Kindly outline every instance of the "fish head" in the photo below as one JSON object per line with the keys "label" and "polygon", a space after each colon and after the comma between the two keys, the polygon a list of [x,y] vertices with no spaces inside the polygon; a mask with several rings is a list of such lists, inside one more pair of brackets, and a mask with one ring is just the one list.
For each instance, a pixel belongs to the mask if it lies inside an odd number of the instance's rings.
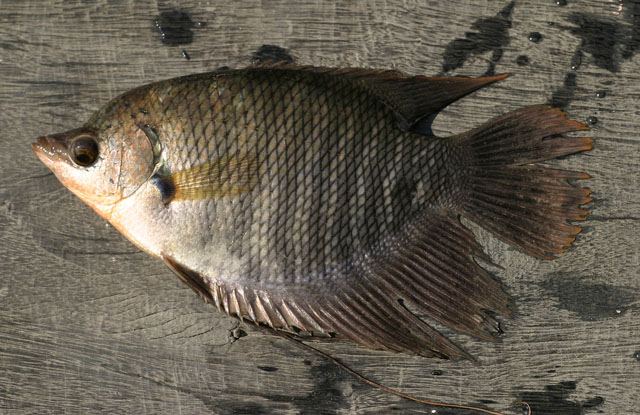
{"label": "fish head", "polygon": [[34,153],[56,176],[61,183],[105,219],[110,220],[111,214],[116,204],[133,194],[142,184],[150,178],[154,170],[154,147],[149,137],[137,126],[120,123],[116,125],[108,125],[102,128],[84,127],[61,133],[41,136],[32,145]]}

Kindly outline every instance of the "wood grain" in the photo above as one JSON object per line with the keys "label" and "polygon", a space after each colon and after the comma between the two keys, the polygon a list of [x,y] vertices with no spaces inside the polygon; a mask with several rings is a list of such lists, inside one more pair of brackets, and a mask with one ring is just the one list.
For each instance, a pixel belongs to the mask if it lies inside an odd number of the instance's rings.
{"label": "wood grain", "polygon": [[[537,261],[506,246],[478,227],[472,227],[491,256],[504,268],[495,270],[519,304],[516,318],[505,322],[505,334],[498,344],[485,344],[458,335],[454,339],[478,358],[479,362],[450,362],[365,350],[349,344],[322,343],[318,346],[371,379],[420,397],[478,405],[517,414],[517,400],[528,399],[536,414],[638,413],[637,392],[640,388],[640,362],[633,354],[640,350],[640,111],[640,56],[636,55],[640,7],[632,1],[585,0],[558,7],[554,1],[518,0],[504,18],[507,1],[473,0],[432,1],[396,0],[358,2],[189,0],[179,3],[194,21],[205,21],[207,26],[194,28],[194,42],[183,46],[165,46],[153,29],[153,18],[175,4],[162,1],[72,1],[0,0],[0,253],[0,413],[116,413],[317,414],[432,413],[431,408],[404,401],[359,383],[332,363],[285,340],[242,326],[249,336],[236,339],[231,335],[239,324],[205,305],[161,264],[138,251],[64,189],[31,154],[30,143],[37,135],[75,128],[111,97],[146,82],[227,66],[246,66],[255,50],[266,43],[288,48],[299,63],[320,65],[396,68],[413,74],[442,74],[446,52],[468,46],[461,66],[446,74],[481,75],[494,60],[497,72],[511,72],[511,78],[452,105],[436,120],[435,131],[443,135],[462,132],[500,113],[562,95],[570,114],[577,119],[598,116],[592,132],[597,147],[587,155],[565,159],[555,164],[590,172],[595,201],[586,232],[566,255],[553,262]],[[589,45],[598,32],[580,31],[570,16],[578,14],[609,24],[602,58]],[[585,51],[580,68],[575,73],[575,87],[564,84],[577,51]],[[600,58],[614,61],[616,72],[597,64]],[[541,32],[542,42],[529,42],[529,32]],[[528,66],[515,64],[521,54],[529,58]],[[470,412],[438,409],[439,414],[461,414]],[[595,98],[599,90],[607,90],[606,98]]]}

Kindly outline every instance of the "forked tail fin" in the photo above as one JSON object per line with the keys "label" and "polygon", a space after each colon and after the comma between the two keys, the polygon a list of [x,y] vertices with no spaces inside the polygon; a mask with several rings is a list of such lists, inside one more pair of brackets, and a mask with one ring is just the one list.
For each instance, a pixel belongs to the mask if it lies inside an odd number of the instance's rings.
{"label": "forked tail fin", "polygon": [[573,181],[580,179],[589,179],[589,174],[550,168],[536,163],[592,149],[592,140],[588,137],[563,137],[564,133],[589,130],[585,124],[570,119],[559,109],[543,105],[528,107],[500,116],[471,131],[453,138],[452,144],[459,148],[466,174],[461,200],[460,213],[492,232],[504,241],[535,257],[551,260],[563,252],[571,245],[582,228],[569,222],[586,219],[589,211],[582,206],[591,202],[590,189],[581,187]]}

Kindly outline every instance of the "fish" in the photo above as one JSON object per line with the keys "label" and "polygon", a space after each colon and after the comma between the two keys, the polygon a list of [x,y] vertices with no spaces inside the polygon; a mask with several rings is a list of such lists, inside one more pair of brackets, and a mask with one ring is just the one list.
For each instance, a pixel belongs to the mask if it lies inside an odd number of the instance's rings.
{"label": "fish", "polygon": [[516,305],[503,284],[489,270],[493,263],[465,222],[473,222],[516,249],[541,260],[553,260],[568,249],[582,229],[576,222],[588,218],[591,190],[578,183],[591,177],[586,173],[550,167],[543,162],[591,150],[592,138],[573,133],[590,129],[549,104],[526,106],[501,115],[463,133],[445,137],[435,136],[430,125],[441,110],[472,92],[507,78],[508,74],[477,77],[430,77],[383,69],[317,67],[268,62],[238,69],[228,68],[161,81],[135,88],[108,102],[82,126],[66,132],[41,136],[32,145],[36,155],[65,186],[137,247],[162,261],[204,301],[239,319],[287,333],[351,341],[368,348],[446,359],[471,359],[475,358],[444,334],[446,329],[484,341],[497,341],[502,331],[500,322],[513,316]]}

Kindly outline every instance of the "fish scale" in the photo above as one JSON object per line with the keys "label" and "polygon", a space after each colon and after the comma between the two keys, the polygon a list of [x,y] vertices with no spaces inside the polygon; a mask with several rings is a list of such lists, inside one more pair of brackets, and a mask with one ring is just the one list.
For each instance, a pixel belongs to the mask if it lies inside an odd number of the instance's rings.
{"label": "fish scale", "polygon": [[442,107],[507,75],[477,78],[409,76],[396,71],[267,65],[234,70],[225,70],[162,81],[129,91],[103,107],[82,128],[39,138],[33,150],[63,183],[140,248],[164,261],[196,293],[230,315],[292,333],[349,339],[367,347],[446,358],[472,357],[434,328],[435,324],[488,341],[501,334],[499,318],[511,316],[514,305],[503,286],[475,260],[490,260],[460,217],[470,219],[508,243],[537,258],[552,259],[570,246],[581,227],[569,223],[586,218],[590,192],[575,182],[589,175],[548,168],[535,163],[591,149],[591,138],[564,135],[588,128],[549,106],[529,106],[501,116],[462,134],[442,139],[431,134],[429,124]]}

